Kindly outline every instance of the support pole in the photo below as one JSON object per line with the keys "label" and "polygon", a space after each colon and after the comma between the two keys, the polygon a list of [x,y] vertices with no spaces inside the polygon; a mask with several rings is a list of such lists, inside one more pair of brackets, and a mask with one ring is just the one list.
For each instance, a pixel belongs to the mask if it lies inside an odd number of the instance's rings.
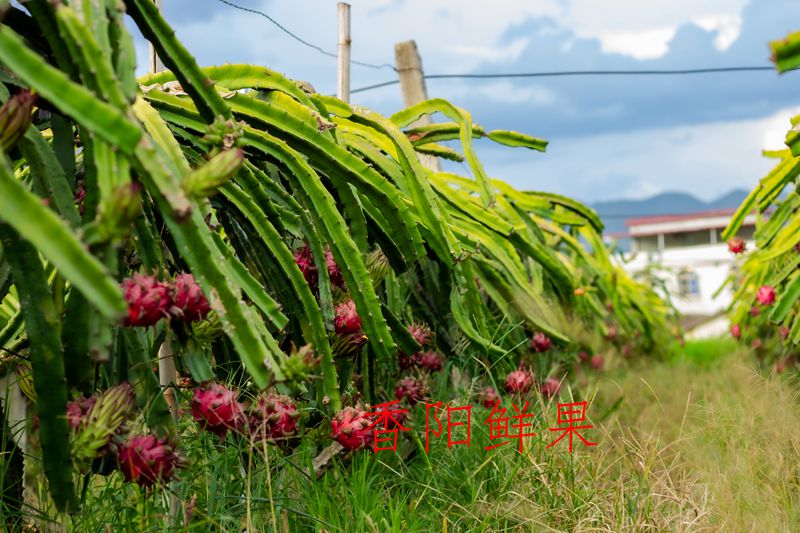
{"label": "support pole", "polygon": [[[395,44],[395,61],[400,82],[404,105],[408,107],[428,99],[421,59],[415,41],[411,40]],[[433,156],[420,154],[419,159],[425,167],[436,172],[441,172],[440,160]],[[425,115],[410,125],[410,127],[427,125],[432,122],[429,115]]]}
{"label": "support pole", "polygon": [[[164,70],[163,64],[158,56],[152,43],[149,43],[149,73],[155,73],[160,72]],[[157,7],[158,7],[159,11],[163,11],[163,0],[153,0]]]}
{"label": "support pole", "polygon": [[338,12],[338,52],[337,75],[337,97],[345,102],[349,102],[350,98],[350,51],[351,47],[350,28],[350,4],[341,2],[337,4]]}

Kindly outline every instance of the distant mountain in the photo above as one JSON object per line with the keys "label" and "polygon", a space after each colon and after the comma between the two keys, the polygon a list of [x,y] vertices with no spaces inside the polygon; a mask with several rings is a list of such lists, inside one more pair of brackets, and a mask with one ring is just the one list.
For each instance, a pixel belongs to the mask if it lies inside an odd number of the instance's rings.
{"label": "distant mountain", "polygon": [[[605,233],[612,235],[626,232],[625,222],[627,219],[646,216],[677,214],[684,214],[703,211],[738,207],[748,194],[746,190],[736,189],[710,202],[705,202],[688,193],[680,192],[670,192],[662,193],[652,197],[640,200],[614,200],[599,202],[592,205],[605,224]],[[629,245],[628,239],[621,239],[619,243],[621,248],[627,249]]]}

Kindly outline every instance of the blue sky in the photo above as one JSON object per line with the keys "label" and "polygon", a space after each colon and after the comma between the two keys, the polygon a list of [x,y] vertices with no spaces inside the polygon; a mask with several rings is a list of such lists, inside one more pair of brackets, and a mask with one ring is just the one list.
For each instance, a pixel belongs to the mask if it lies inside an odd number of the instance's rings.
{"label": "blue sky", "polygon": [[[429,80],[428,95],[446,98],[471,111],[475,121],[489,128],[514,129],[547,138],[551,143],[546,155],[479,142],[477,146],[489,173],[521,188],[551,190],[591,202],[604,199],[642,197],[668,190],[684,190],[709,200],[736,188],[751,188],[772,164],[760,156],[761,149],[780,147],[790,117],[800,112],[800,73],[754,72],[672,77],[557,78],[501,80]],[[769,64],[767,42],[800,28],[800,0],[352,0],[353,59],[376,63],[393,62],[393,43],[415,38],[428,74],[472,72],[516,72],[550,70],[681,68]],[[303,46],[257,15],[238,11],[215,0],[165,0],[165,14],[177,33],[202,64],[256,62],[311,83],[319,92],[334,92],[336,61]],[[231,0],[241,5],[265,11],[303,38],[331,51],[336,49],[336,4],[335,0]],[[388,114],[402,107],[398,85],[353,95],[352,101]],[[352,66],[353,88],[393,79],[395,72]],[[145,43],[139,42],[140,64],[145,65]]]}

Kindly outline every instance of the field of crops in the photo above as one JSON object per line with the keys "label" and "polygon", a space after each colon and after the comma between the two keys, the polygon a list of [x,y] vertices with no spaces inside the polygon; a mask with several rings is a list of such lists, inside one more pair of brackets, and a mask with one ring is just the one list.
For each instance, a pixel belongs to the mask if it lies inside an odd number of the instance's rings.
{"label": "field of crops", "polygon": [[[544,191],[519,190],[487,175],[472,143],[500,143],[517,158],[546,157],[547,142],[526,132],[484,129],[467,110],[443,99],[429,99],[389,116],[326,95],[262,66],[240,64],[200,67],[151,0],[60,2],[29,0],[24,7],[0,2],[0,332],[0,374],[4,399],[0,413],[0,521],[4,530],[71,531],[373,531],[681,530],[749,528],[761,521],[757,512],[723,516],[735,495],[683,463],[700,457],[665,450],[685,437],[675,411],[662,406],[667,422],[646,414],[664,394],[675,407],[690,409],[692,385],[706,380],[695,350],[721,367],[748,363],[750,352],[725,340],[725,355],[710,345],[684,347],[675,312],[652,288],[628,276],[602,238],[603,224],[594,211],[576,200]],[[768,370],[794,368],[800,338],[797,193],[782,194],[800,175],[800,136],[791,130],[775,171],[763,179],[732,221],[724,238],[734,239],[742,219],[755,209],[764,214],[756,233],[758,250],[746,255],[734,283],[733,332]],[[128,17],[153,45],[166,70],[137,78]],[[779,469],[764,475],[785,489],[775,531],[797,525],[796,479]],[[800,62],[800,37],[773,44],[778,69],[792,69]],[[686,376],[675,389],[634,393],[656,372]],[[789,384],[752,375],[787,406],[794,404]],[[796,471],[797,439],[782,435],[780,465]],[[431,169],[429,157],[464,160],[466,176]],[[722,450],[741,434],[728,431],[713,447]],[[729,475],[754,475],[728,460]],[[438,121],[420,126],[417,119],[430,114]]]}

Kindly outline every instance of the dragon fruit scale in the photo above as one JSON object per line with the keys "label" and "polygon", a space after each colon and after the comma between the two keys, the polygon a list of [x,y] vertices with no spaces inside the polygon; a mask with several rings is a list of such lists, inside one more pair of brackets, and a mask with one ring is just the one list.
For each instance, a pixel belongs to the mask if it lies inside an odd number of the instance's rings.
{"label": "dragon fruit scale", "polygon": [[148,487],[160,482],[165,482],[171,479],[176,469],[182,466],[182,459],[176,451],[174,446],[165,439],[160,439],[153,435],[140,435],[131,437],[124,443],[119,446],[118,464],[127,482],[134,482],[144,487]]}
{"label": "dragon fruit scale", "polygon": [[294,401],[288,396],[270,393],[259,397],[255,404],[250,406],[249,413],[250,434],[254,442],[279,442],[295,435],[297,431],[297,421],[300,414]]}
{"label": "dragon fruit scale", "polygon": [[192,415],[200,424],[203,428],[221,438],[225,436],[228,430],[236,431],[243,428],[247,420],[242,404],[237,400],[237,395],[234,391],[219,383],[213,383],[204,387],[199,387],[194,390],[191,406]]}
{"label": "dragon fruit scale", "polygon": [[372,427],[373,421],[367,412],[360,406],[354,407],[346,407],[341,411],[337,413],[331,421],[331,437],[347,450],[352,451],[367,447],[372,444],[374,436]]}
{"label": "dragon fruit scale", "polygon": [[122,281],[122,287],[128,306],[128,316],[124,324],[131,326],[141,326],[145,327],[154,325],[163,317],[168,316],[172,303],[171,292],[168,284],[160,281],[153,275],[136,274]]}
{"label": "dragon fruit scale", "polygon": [[202,320],[207,316],[211,309],[209,303],[192,274],[187,273],[177,275],[173,283],[173,305],[172,310],[174,315],[186,322],[193,322]]}

